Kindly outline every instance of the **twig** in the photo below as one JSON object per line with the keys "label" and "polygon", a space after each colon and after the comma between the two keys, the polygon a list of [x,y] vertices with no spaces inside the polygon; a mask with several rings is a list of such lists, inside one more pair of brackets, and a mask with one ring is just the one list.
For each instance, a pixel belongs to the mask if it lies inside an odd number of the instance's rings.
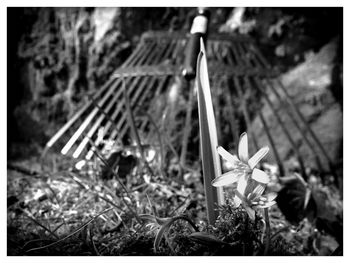
{"label": "twig", "polygon": [[97,215],[92,218],[88,221],[82,225],[76,230],[74,231],[70,234],[63,238],[58,240],[58,241],[52,243],[41,247],[35,248],[30,249],[26,251],[27,253],[30,252],[39,250],[47,248],[57,244],[71,237],[82,230],[85,227],[95,220],[100,216],[106,213],[112,209],[113,209],[112,207],[103,211]]}
{"label": "twig", "polygon": [[123,86],[125,103],[126,109],[128,113],[128,119],[130,127],[136,141],[141,157],[143,163],[146,167],[147,169],[150,173],[153,178],[154,176],[154,174],[147,161],[144,155],[143,148],[141,142],[136,126],[135,121],[131,107],[129,96],[127,91],[125,82],[124,77],[122,80]]}

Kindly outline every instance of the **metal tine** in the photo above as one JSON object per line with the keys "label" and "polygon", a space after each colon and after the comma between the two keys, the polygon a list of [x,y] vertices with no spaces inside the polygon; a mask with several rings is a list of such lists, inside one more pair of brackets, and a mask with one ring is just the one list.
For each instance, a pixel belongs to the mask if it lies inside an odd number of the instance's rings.
{"label": "metal tine", "polygon": [[[128,129],[128,127],[126,124],[125,127],[121,130],[119,138],[123,138],[125,134]],[[139,102],[138,105],[143,103],[147,96],[147,92],[145,91],[142,95],[142,97],[141,97]],[[162,86],[163,86],[166,81],[167,77],[168,76],[164,76],[162,79],[160,84],[157,85]],[[110,136],[114,139],[117,134],[118,133],[114,131],[112,135]],[[153,82],[153,85],[149,85],[148,88],[152,87],[155,84]],[[157,78],[155,77],[154,77],[155,79]]]}
{"label": "metal tine", "polygon": [[[278,113],[278,111],[271,101],[267,95],[262,89],[259,85],[257,82],[256,85],[250,85],[256,87],[256,89],[260,91],[264,97],[272,111],[277,120],[277,121],[281,127],[292,147],[294,152],[297,156],[298,162],[299,162],[302,174],[305,179],[307,178],[306,176],[304,163],[302,159],[302,157],[296,145],[284,123]],[[247,83],[249,84],[249,80],[246,76],[245,78]]]}
{"label": "metal tine", "polygon": [[[168,48],[167,50],[167,45],[164,45],[162,50],[161,51],[157,53],[153,52],[152,56],[148,57],[147,61],[146,62],[154,58],[155,55],[157,55],[155,59],[156,61],[162,58],[163,53],[165,50],[165,55],[167,55],[171,52],[171,48]],[[141,91],[148,78],[146,77],[144,77],[144,80],[143,85],[140,85],[139,90]],[[155,81],[156,81],[156,78],[154,78],[150,85],[147,87],[149,87],[153,86]],[[132,98],[131,100],[131,106],[133,106],[133,104],[134,100]],[[143,93],[146,94],[146,92]],[[111,137],[113,137],[112,135]]]}
{"label": "metal tine", "polygon": [[250,59],[249,56],[250,53],[244,48],[245,45],[243,43],[247,44],[245,43],[247,42],[238,42],[237,44],[237,48],[239,52],[239,54],[243,55],[242,56],[242,59],[245,63],[248,68],[253,69],[254,69],[254,65]]}
{"label": "metal tine", "polygon": [[[117,129],[113,130],[108,139],[109,140],[114,140],[116,136],[119,133],[117,132],[122,133],[121,127],[126,123],[126,114],[122,114],[122,115],[118,121],[117,125]],[[147,77],[138,77],[137,79],[142,81],[139,87],[140,87],[135,95],[131,100],[131,105],[135,104],[135,102],[146,83],[147,83],[148,79]],[[125,102],[121,101],[120,108],[118,108],[118,110],[114,112],[113,117],[113,119],[117,119],[116,118],[122,111],[124,103]],[[92,156],[91,153],[88,153],[87,157],[89,158]],[[154,77],[154,81],[150,82],[153,84],[155,82],[155,78]],[[145,93],[147,92],[147,89],[146,88]]]}
{"label": "metal tine", "polygon": [[[64,155],[68,153],[68,152],[76,141],[87,127],[98,112],[98,108],[95,107],[93,110],[80,126],[76,132],[73,135],[62,149],[61,152]],[[106,102],[108,98],[113,92],[116,88],[120,82],[120,80],[117,80],[110,88],[107,92],[98,103],[98,104],[101,108],[105,102]]]}
{"label": "metal tine", "polygon": [[254,146],[256,151],[258,151],[259,148],[258,145],[255,135],[252,129],[251,128],[251,122],[247,108],[246,104],[246,100],[243,93],[243,89],[240,84],[239,81],[238,77],[234,77],[234,86],[240,99],[241,103],[242,110],[243,114],[247,127],[247,133],[252,137]]}
{"label": "metal tine", "polygon": [[[158,83],[157,91],[158,90],[160,90],[162,86],[163,87],[166,82],[168,76],[165,76],[161,78],[160,83]],[[141,97],[139,102],[136,106],[136,107],[144,102],[144,101],[147,97],[147,92],[144,92]],[[120,134],[120,139],[121,137],[122,139],[125,134],[128,128],[129,127],[124,127],[124,129],[122,130]],[[154,86],[154,83],[151,84],[153,85],[149,85],[148,88],[152,88],[150,87]],[[155,80],[157,80],[156,76],[155,78],[154,76]]]}
{"label": "metal tine", "polygon": [[178,54],[177,51],[178,50],[180,45],[180,41],[176,40],[173,40],[171,43],[171,48],[168,49],[166,53],[166,58],[168,58],[172,60],[172,59],[176,58],[177,54]]}
{"label": "metal tine", "polygon": [[134,52],[133,50],[133,58],[129,60],[125,63],[123,64],[123,68],[129,67],[136,64],[136,63],[149,48],[149,47],[151,44],[152,43],[147,43],[143,41],[141,41],[138,45],[138,46]]}
{"label": "metal tine", "polygon": [[228,43],[224,42],[220,45],[221,50],[220,54],[222,59],[226,65],[232,65],[233,61],[231,61],[228,55],[229,51],[228,49],[229,49],[227,44]]}
{"label": "metal tine", "polygon": [[233,51],[232,47],[233,43],[230,43],[230,45],[227,45],[227,55],[229,63],[229,65],[230,65],[236,68],[237,67],[239,66],[238,62]]}
{"label": "metal tine", "polygon": [[[160,85],[158,84],[156,92],[155,91],[155,96],[158,96],[159,95],[162,88],[165,83],[165,81],[162,81]],[[142,122],[140,126],[140,130],[143,130],[146,125],[147,125],[149,120],[147,119],[149,118],[145,118]],[[153,83],[147,87],[149,88],[153,86],[154,86],[155,82],[157,79],[158,78],[154,78],[153,81]],[[147,94],[145,91],[143,95],[144,95],[146,98]],[[135,107],[135,108],[138,107],[140,103],[138,103]],[[163,79],[166,80],[166,77]],[[142,99],[142,100],[143,101],[145,98]]]}
{"label": "metal tine", "polygon": [[231,48],[231,45],[227,45],[229,44],[225,45],[226,47],[227,53],[226,51],[226,56],[228,61],[228,65],[230,66],[237,67],[237,64],[233,56]]}
{"label": "metal tine", "polygon": [[[330,168],[332,172],[334,169],[334,165],[331,159],[324,148],[322,144],[314,132],[310,127],[305,118],[298,108],[280,80],[276,79],[275,81],[278,85],[282,91],[285,96],[286,100],[290,105],[293,110],[306,127],[306,131],[310,133],[311,136],[319,148],[326,159],[328,163],[329,168]],[[261,53],[259,49],[258,49],[254,46],[253,50],[259,58],[264,67],[269,68],[271,68],[271,66],[267,61],[263,55]],[[272,83],[274,83],[270,80],[267,80]],[[270,84],[271,87],[274,84]]]}
{"label": "metal tine", "polygon": [[244,53],[242,54],[246,54],[245,58],[251,66],[252,68],[256,68],[261,69],[261,68],[257,62],[254,58],[255,56],[252,55],[256,55],[250,50],[252,50],[253,42],[242,42],[238,44],[240,44],[241,50]]}
{"label": "metal tine", "polygon": [[176,42],[176,45],[171,55],[171,59],[174,60],[178,60],[179,58],[179,54],[178,56],[179,52],[178,53],[179,49],[184,49],[185,45],[185,40],[179,39],[174,41]]}
{"label": "metal tine", "polygon": [[[138,64],[134,66],[143,65],[150,65],[152,61],[153,62],[155,57],[159,56],[159,52],[160,54],[158,47],[159,47],[159,43],[158,43],[155,41],[154,41],[151,46],[151,50],[150,48],[149,52],[145,53],[145,57],[144,55],[141,60],[136,63]],[[164,50],[164,47],[163,48]]]}
{"label": "metal tine", "polygon": [[250,43],[249,46],[249,50],[248,50],[252,56],[251,58],[255,65],[255,67],[259,69],[260,70],[265,70],[271,67],[269,66],[266,67],[266,64],[263,63],[257,52],[256,53],[257,47],[256,48],[255,43]]}
{"label": "metal tine", "polygon": [[131,64],[133,64],[135,60],[137,60],[140,55],[142,54],[144,49],[146,49],[147,45],[144,44],[144,42],[140,42],[136,48],[132,53],[122,65],[121,68],[123,68],[127,67]]}
{"label": "metal tine", "polygon": [[251,51],[257,56],[257,60],[259,61],[262,66],[262,68],[266,69],[270,69],[271,67],[271,66],[265,58],[261,53],[259,49],[254,45],[252,45]]}
{"label": "metal tine", "polygon": [[[57,140],[59,140],[62,135],[78,120],[80,119],[80,118],[83,114],[92,104],[90,101],[88,104],[87,104],[83,107],[55,134],[46,144],[46,148],[49,148],[53,146]],[[111,84],[116,79],[109,79],[107,83],[92,97],[95,99],[101,95]]]}
{"label": "metal tine", "polygon": [[277,150],[275,144],[268,127],[266,122],[264,118],[262,113],[259,110],[258,115],[259,113],[259,117],[263,125],[264,130],[266,134],[273,153],[278,167],[279,169],[280,175],[282,178],[285,174],[284,167]]}
{"label": "metal tine", "polygon": [[238,50],[238,43],[236,42],[232,42],[231,51],[233,52],[231,52],[234,56],[236,60],[237,64],[237,67],[243,67],[243,68],[247,67],[246,63],[241,56]]}
{"label": "metal tine", "polygon": [[[116,109],[114,111],[111,118],[114,121],[116,121],[116,118],[120,112],[122,112],[124,101],[119,99],[122,98],[123,89],[119,89],[117,93],[116,95],[115,93],[115,101],[118,97],[119,98],[118,105]],[[136,77],[134,78],[127,78],[126,80],[128,85],[131,87],[128,92],[129,92],[129,97],[133,91],[137,86],[142,78]],[[85,158],[89,160],[92,156],[93,154],[93,149],[91,147],[88,153]],[[112,122],[108,122],[104,128],[104,133],[108,133],[107,132],[111,126]],[[145,83],[145,81],[144,81],[140,83],[140,86],[143,87]],[[116,129],[118,130],[120,125],[119,122],[116,125]],[[94,142],[96,146],[98,139],[98,138],[96,138]],[[122,120],[126,119],[125,118],[124,119],[122,115]],[[130,84],[131,80],[133,82]],[[98,126],[99,125],[95,126],[98,127]]]}
{"label": "metal tine", "polygon": [[[291,119],[293,123],[299,131],[303,139],[306,143],[313,153],[316,159],[317,164],[319,169],[323,172],[324,170],[321,164],[318,154],[313,146],[310,141],[305,134],[305,132],[301,127],[298,122],[295,116],[293,111],[291,111],[289,107],[285,107],[285,109]],[[280,102],[280,104],[285,104],[285,102],[281,97],[281,96],[277,91],[273,85],[272,83],[268,83],[268,85],[266,86],[270,87],[270,88],[276,96]]]}
{"label": "metal tine", "polygon": [[305,125],[306,129],[310,134],[313,139],[319,148],[326,159],[328,163],[329,168],[333,171],[334,167],[334,165],[331,159],[324,148],[322,144],[314,132],[310,127],[305,118],[298,108],[293,100],[283,85],[280,80],[276,80],[280,88],[284,94],[287,102],[288,102],[293,110],[303,123]]}
{"label": "metal tine", "polygon": [[[89,137],[92,137],[95,132],[105,117],[103,113],[97,120],[88,133]],[[88,138],[84,138],[83,140],[76,150],[73,155],[74,158],[78,157],[84,149],[84,148],[88,143],[89,142]],[[122,95],[122,91],[120,88],[117,93],[111,101],[107,106],[107,112],[111,109],[114,103],[115,102],[116,102],[118,97]],[[134,91],[137,84],[138,81],[139,83],[140,78],[135,78],[132,84],[129,89],[129,96],[132,96],[133,92]],[[154,52],[146,58],[146,56],[142,59],[144,63],[149,63],[157,54],[158,53]],[[116,109],[114,114],[116,114],[121,110],[121,106],[123,104],[120,104],[120,106]],[[159,55],[156,57],[160,57],[163,52],[161,51]],[[165,46],[162,48],[164,49],[167,47]],[[97,137],[95,141],[96,143],[97,139]],[[138,88],[141,89],[141,87]]]}
{"label": "metal tine", "polygon": [[161,51],[154,51],[155,54],[157,54],[157,56],[152,62],[152,64],[157,64],[167,59],[169,55],[173,49],[174,43],[175,43],[174,41],[170,41],[170,42],[163,44],[165,43],[162,43],[160,44],[162,49]]}
{"label": "metal tine", "polygon": [[115,103],[118,102],[117,100],[121,94],[121,90],[120,88],[117,92],[112,98],[107,105],[104,111],[101,111],[101,109],[99,109],[99,112],[102,113],[90,129],[88,133],[87,132],[88,138],[84,136],[84,138],[76,149],[73,154],[73,158],[78,158],[81,153],[89,142],[89,138],[92,138],[93,135],[98,128],[102,122],[106,117],[106,115],[112,108]]}
{"label": "metal tine", "polygon": [[132,62],[134,63],[129,66],[139,66],[143,64],[145,60],[146,62],[147,60],[147,59],[150,54],[155,49],[156,43],[152,41],[151,43],[147,44],[146,48],[147,49],[142,52],[140,52],[140,56]]}
{"label": "metal tine", "polygon": [[[225,65],[229,65],[229,60],[227,58],[227,48],[225,44],[224,43],[220,43],[218,46],[218,52],[219,60],[225,64]],[[226,52],[226,56],[225,54]]]}
{"label": "metal tine", "polygon": [[213,61],[217,61],[221,62],[221,61],[220,57],[218,53],[219,53],[218,48],[218,42],[216,41],[212,41],[209,43],[211,43],[208,48],[210,51],[211,49],[211,53],[208,54],[208,58],[210,56],[215,60]]}
{"label": "metal tine", "polygon": [[[95,108],[94,109],[90,114],[85,120],[79,128],[70,139],[61,151],[63,155],[67,154],[75,142],[77,140],[88,125],[91,120],[93,119],[99,109]],[[60,137],[62,136],[64,132],[68,130],[68,129],[81,115],[88,107],[86,106],[75,115],[75,118],[73,117],[72,121],[68,122],[65,126],[61,128],[60,132],[51,139],[48,144],[51,145]],[[102,99],[100,103],[101,104],[97,104],[102,107],[108,97],[115,88],[117,85],[116,83],[116,86],[112,86],[112,87]],[[111,83],[110,84],[110,81],[105,84],[105,89],[102,88],[101,92],[97,92],[96,97],[101,94],[103,89],[103,91],[109,87]],[[87,105],[91,106],[91,102]],[[124,63],[124,68],[127,64]],[[117,82],[119,81],[120,82],[118,79]]]}

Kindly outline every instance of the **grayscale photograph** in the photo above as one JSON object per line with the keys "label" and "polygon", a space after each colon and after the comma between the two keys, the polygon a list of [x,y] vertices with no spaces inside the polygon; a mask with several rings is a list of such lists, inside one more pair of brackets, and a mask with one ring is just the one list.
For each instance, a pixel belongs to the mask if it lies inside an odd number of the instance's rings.
{"label": "grayscale photograph", "polygon": [[14,7],[8,0],[6,41],[7,107],[7,219],[6,252],[10,256],[343,256],[343,7],[177,7],[92,7]]}

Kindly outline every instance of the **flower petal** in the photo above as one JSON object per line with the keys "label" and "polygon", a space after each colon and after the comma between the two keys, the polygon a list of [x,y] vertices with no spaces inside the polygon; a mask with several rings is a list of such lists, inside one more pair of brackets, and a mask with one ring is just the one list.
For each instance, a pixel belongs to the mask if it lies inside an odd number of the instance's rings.
{"label": "flower petal", "polygon": [[263,171],[259,169],[255,168],[254,167],[252,174],[252,179],[254,179],[254,180],[263,184],[268,184],[270,181],[270,179],[268,175]]}
{"label": "flower petal", "polygon": [[240,163],[239,159],[235,156],[231,154],[222,147],[220,145],[217,149],[217,151],[225,160],[229,162],[235,167]]}
{"label": "flower petal", "polygon": [[253,157],[252,157],[248,160],[248,164],[252,170],[257,164],[258,164],[261,159],[265,157],[265,156],[268,152],[269,151],[269,147],[266,146],[262,148],[256,153],[255,153]]}
{"label": "flower petal", "polygon": [[249,199],[249,200],[253,201],[254,200],[255,202],[256,198],[260,197],[263,193],[266,187],[267,186],[263,186],[260,184],[256,186],[254,190],[253,190]]}
{"label": "flower petal", "polygon": [[270,202],[274,200],[277,196],[277,193],[273,192],[271,192],[265,195],[265,197],[266,197],[268,202]]}
{"label": "flower petal", "polygon": [[248,180],[248,175],[244,175],[240,177],[237,184],[237,190],[243,197],[247,186]]}
{"label": "flower petal", "polygon": [[235,169],[235,170],[227,172],[220,176],[215,178],[211,183],[214,187],[218,187],[223,186],[237,182],[239,179],[243,174],[243,172],[238,171],[240,170]]}
{"label": "flower petal", "polygon": [[261,206],[256,206],[259,208],[266,208],[270,207],[275,204],[276,204],[276,201],[270,201],[272,202],[268,202]]}
{"label": "flower petal", "polygon": [[246,132],[244,132],[240,137],[239,143],[238,146],[238,155],[240,160],[245,163],[248,163],[249,156],[248,149],[248,137]]}
{"label": "flower petal", "polygon": [[234,203],[234,207],[236,208],[240,206],[242,202],[242,201],[238,196],[234,196],[234,201],[233,199]]}

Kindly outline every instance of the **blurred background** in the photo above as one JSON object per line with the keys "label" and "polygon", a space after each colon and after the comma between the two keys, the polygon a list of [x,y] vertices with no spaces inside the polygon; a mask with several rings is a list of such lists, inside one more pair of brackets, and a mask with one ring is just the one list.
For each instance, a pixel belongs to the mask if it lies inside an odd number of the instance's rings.
{"label": "blurred background", "polygon": [[[106,200],[112,200],[121,207],[120,214],[95,220],[100,226],[94,230],[100,253],[106,255],[141,253],[152,254],[152,237],[146,233],[140,233],[140,244],[126,238],[134,229],[134,218],[116,196],[121,191],[118,182],[98,158],[72,160],[61,154],[60,142],[54,145],[46,158],[42,159],[46,142],[85,105],[94,106],[91,99],[127,60],[131,55],[143,57],[155,69],[180,67],[193,20],[197,13],[197,8],[186,7],[42,8],[7,8],[7,152],[8,253],[14,255],[27,254],[26,249],[47,243],[48,230],[41,226],[55,227],[54,235],[65,236],[110,205]],[[270,254],[313,255],[329,255],[334,252],[341,253],[343,238],[342,204],[343,152],[343,8],[220,7],[214,8],[209,7],[210,17],[207,51],[214,110],[218,128],[219,144],[233,154],[237,152],[238,139],[241,133],[248,131],[250,153],[265,145],[269,145],[270,152],[261,166],[273,179],[269,187],[278,192],[277,204],[271,211],[271,227],[288,245],[277,249]],[[198,114],[193,82],[181,80],[172,72],[163,78],[156,76],[132,76],[127,80],[134,91],[130,91],[141,139],[150,156],[149,164],[154,173],[150,176],[135,148],[135,142],[128,138],[106,155],[111,165],[117,163],[119,176],[133,195],[139,213],[149,212],[147,193],[162,217],[168,216],[181,206],[198,223],[206,219],[199,147]],[[80,246],[80,241],[68,244],[36,252],[33,255],[62,254],[95,255],[92,249]],[[273,86],[282,94],[280,85],[286,89],[299,112],[303,114],[305,121],[292,122],[290,112],[291,108],[283,94],[281,101],[274,91]],[[124,102],[119,82],[118,100],[111,98],[111,112],[117,108],[121,111],[120,119],[126,123],[127,110],[121,106]],[[94,140],[105,143],[119,143],[115,137],[109,140],[95,128]],[[313,140],[308,128],[313,130],[323,148],[307,143]],[[295,172],[301,173],[304,180],[278,180],[285,176],[290,179]],[[269,77],[276,78],[280,83],[272,84],[265,80]],[[127,136],[131,134],[126,124],[120,127]],[[270,141],[272,137],[278,152],[277,158]],[[143,37],[144,32],[162,32],[158,34]],[[79,127],[72,127],[66,137],[71,136]],[[284,128],[276,118],[277,113],[285,124]],[[169,50],[176,56],[162,57]],[[84,141],[80,136],[73,148]],[[223,161],[224,170],[230,170],[229,165]],[[279,162],[283,163],[285,169],[280,169]],[[165,245],[163,253],[170,253]],[[105,118],[102,127],[110,121]],[[190,253],[186,247],[181,253]],[[137,105],[141,96],[143,101]],[[289,132],[291,139],[285,137]]]}
{"label": "blurred background", "polygon": [[[29,151],[43,145],[53,134],[84,103],[87,96],[92,94],[107,81],[113,71],[122,64],[137,46],[142,33],[149,30],[179,31],[188,32],[196,12],[196,8],[167,7],[129,8],[8,8],[8,96],[8,157],[11,158],[21,154],[29,154],[15,146],[23,143],[31,146],[24,148]],[[341,82],[342,62],[342,8],[257,8],[250,7],[236,10],[232,7],[226,8],[211,8],[210,33],[225,32],[229,34],[237,34],[249,35],[257,41],[264,55],[272,65],[277,66],[285,73],[297,65],[310,60],[313,55],[318,53],[328,44],[318,59],[320,67],[319,76],[313,77],[327,85],[337,101],[341,102],[342,98]],[[319,98],[319,88],[310,93],[310,100]],[[334,64],[334,67],[321,71],[322,64]]]}

